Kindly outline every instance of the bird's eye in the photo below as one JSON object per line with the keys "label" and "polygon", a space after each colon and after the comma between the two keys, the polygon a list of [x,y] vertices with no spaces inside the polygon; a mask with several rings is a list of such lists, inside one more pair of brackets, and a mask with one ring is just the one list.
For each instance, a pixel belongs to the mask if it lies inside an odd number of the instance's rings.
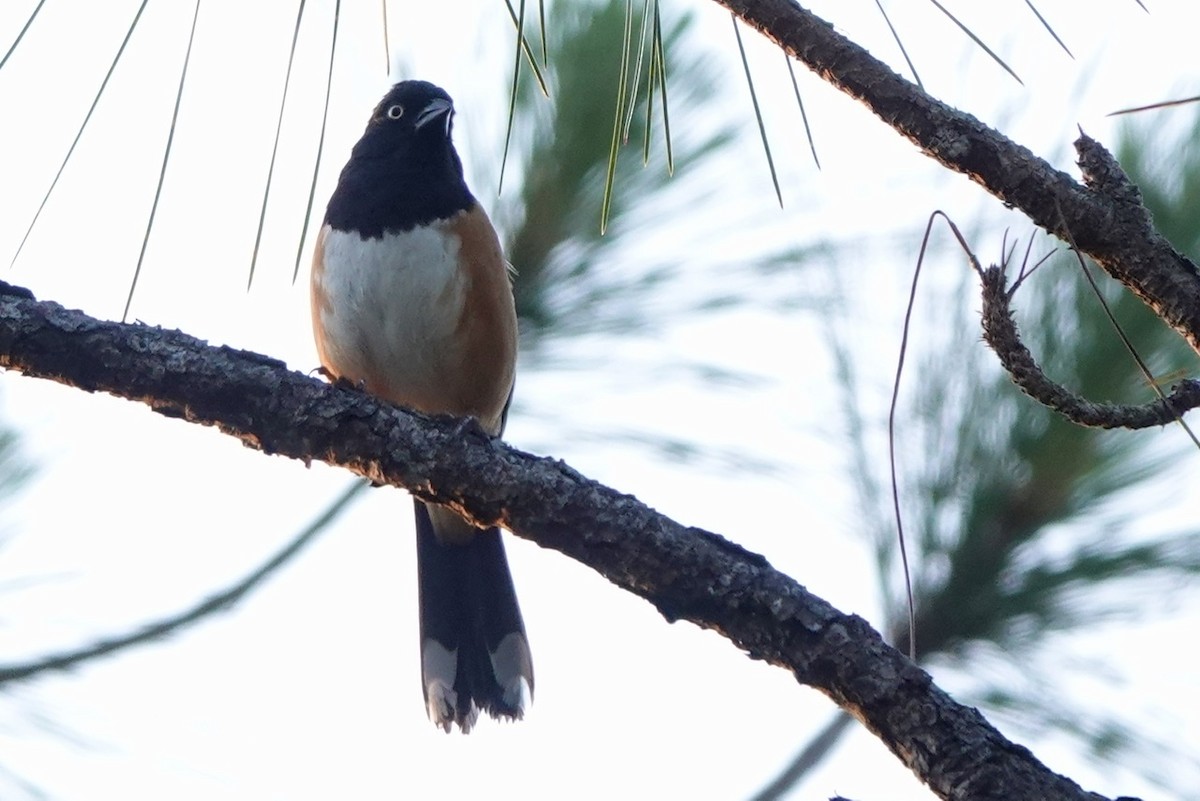
{"label": "bird's eye", "polygon": [[404,107],[398,104],[397,105],[393,105],[388,108],[385,113],[388,118],[393,120],[400,119],[404,113]]}

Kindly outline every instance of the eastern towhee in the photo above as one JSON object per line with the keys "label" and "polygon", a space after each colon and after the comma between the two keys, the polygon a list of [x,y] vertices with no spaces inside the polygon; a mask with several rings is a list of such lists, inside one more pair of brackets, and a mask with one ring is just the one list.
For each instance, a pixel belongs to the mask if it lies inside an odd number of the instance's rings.
{"label": "eastern towhee", "polygon": [[[311,277],[312,316],[316,345],[325,371],[387,401],[424,412],[474,418],[492,436],[502,432],[513,387],[518,332],[509,269],[493,226],[465,183],[461,161],[450,139],[454,105],[444,90],[422,80],[396,83],[375,109],[338,180],[317,241]],[[448,509],[414,500],[417,531],[422,682],[429,718],[448,733],[454,723],[467,733],[482,709],[494,717],[521,718],[534,684],[529,646],[498,528],[479,529]]]}

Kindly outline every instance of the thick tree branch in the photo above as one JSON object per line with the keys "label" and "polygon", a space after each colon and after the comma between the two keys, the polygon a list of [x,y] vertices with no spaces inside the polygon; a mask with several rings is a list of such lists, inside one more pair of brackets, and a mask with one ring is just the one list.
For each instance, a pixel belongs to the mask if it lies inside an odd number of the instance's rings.
{"label": "thick tree branch", "polygon": [[1045,768],[1025,749],[1006,740],[973,709],[958,704],[934,685],[928,675],[891,647],[861,618],[840,612],[770,566],[765,559],[711,533],[674,522],[633,499],[585,478],[558,460],[532,456],[488,438],[477,427],[449,419],[431,419],[392,407],[350,388],[328,385],[263,356],[208,344],[177,331],[100,321],[50,302],[35,302],[27,291],[0,285],[0,366],[91,391],[102,391],[144,403],[160,413],[215,427],[264,452],[340,465],[377,482],[403,487],[424,499],[450,504],[481,523],[500,523],[515,533],[587,564],[617,585],[650,601],[671,621],[684,619],[721,633],[750,655],[790,670],[799,681],[821,690],[873,731],[942,798],[978,801],[1022,798],[1081,801],[1101,799]]}
{"label": "thick tree branch", "polygon": [[716,0],[837,88],[866,104],[875,114],[941,164],[970,177],[1007,205],[1022,210],[1035,224],[1060,237],[1070,236],[1079,249],[1093,258],[1113,277],[1127,285],[1200,352],[1200,270],[1156,232],[1137,192],[1101,145],[1083,135],[1076,143],[1086,187],[970,115],[937,100],[903,78],[858,45],[835,32],[832,26],[790,0]]}

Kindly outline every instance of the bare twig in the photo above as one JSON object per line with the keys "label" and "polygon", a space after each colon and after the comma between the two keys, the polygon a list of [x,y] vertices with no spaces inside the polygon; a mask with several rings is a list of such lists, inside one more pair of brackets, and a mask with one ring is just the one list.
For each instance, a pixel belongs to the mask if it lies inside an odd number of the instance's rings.
{"label": "bare twig", "polygon": [[1078,424],[1092,427],[1137,429],[1165,425],[1176,421],[1181,414],[1200,405],[1200,381],[1186,380],[1177,385],[1166,398],[1140,405],[1111,404],[1088,401],[1048,378],[1020,338],[1010,306],[1013,291],[1006,286],[1007,273],[1004,267],[993,265],[981,272],[983,303],[982,315],[984,339],[997,354],[1002,364],[1013,380],[1027,395]]}

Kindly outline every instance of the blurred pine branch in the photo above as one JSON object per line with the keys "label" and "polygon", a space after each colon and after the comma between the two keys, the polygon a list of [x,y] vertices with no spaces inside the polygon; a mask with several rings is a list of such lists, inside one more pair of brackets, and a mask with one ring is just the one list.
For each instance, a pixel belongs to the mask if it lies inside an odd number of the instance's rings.
{"label": "blurred pine branch", "polygon": [[[1061,689],[1074,670],[1096,673],[1094,665],[1065,665],[1051,656],[1061,637],[1095,630],[1114,619],[1141,619],[1167,611],[1162,588],[1195,581],[1200,574],[1200,527],[1153,535],[1138,532],[1138,517],[1120,502],[1163,478],[1182,456],[1178,449],[1165,448],[1146,432],[1106,431],[1075,426],[1021,394],[984,348],[963,346],[978,339],[978,318],[956,300],[957,318],[939,312],[937,324],[951,329],[906,379],[907,412],[898,447],[906,454],[901,479],[906,529],[913,540],[918,655],[930,668],[977,678],[970,699],[1027,732],[1067,734],[1098,761],[1118,760],[1153,781],[1179,790],[1200,776],[1200,761],[1173,748],[1169,734],[1138,727],[1116,709],[1079,709]],[[1028,343],[1050,375],[1092,400],[1143,402],[1154,396],[1122,347],[1071,254],[1058,253],[1016,295]],[[856,358],[844,337],[832,336],[846,408],[853,481],[864,513],[863,527],[873,546],[891,642],[907,642],[908,629],[895,528],[881,476],[869,459],[877,431],[858,399],[864,396]],[[1119,157],[1166,238],[1193,258],[1200,257],[1200,232],[1194,212],[1200,201],[1200,115],[1192,131],[1173,144],[1155,143],[1148,129],[1126,129]],[[1181,338],[1120,284],[1106,281],[1106,299],[1125,332],[1157,375],[1196,370],[1194,355]],[[756,799],[780,798],[836,745],[836,738],[822,738],[820,755],[805,747],[792,765]],[[1157,146],[1175,154],[1168,164],[1151,161]],[[1034,664],[1054,674],[1030,675]],[[964,283],[954,297],[974,290]]]}

